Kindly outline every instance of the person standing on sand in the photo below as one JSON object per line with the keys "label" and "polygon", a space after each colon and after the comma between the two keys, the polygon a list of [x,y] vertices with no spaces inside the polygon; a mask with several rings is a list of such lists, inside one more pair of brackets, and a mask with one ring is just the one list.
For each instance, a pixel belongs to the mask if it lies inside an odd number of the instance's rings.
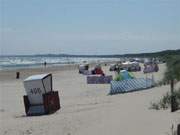
{"label": "person standing on sand", "polygon": [[45,60],[44,65],[45,68],[47,64]]}

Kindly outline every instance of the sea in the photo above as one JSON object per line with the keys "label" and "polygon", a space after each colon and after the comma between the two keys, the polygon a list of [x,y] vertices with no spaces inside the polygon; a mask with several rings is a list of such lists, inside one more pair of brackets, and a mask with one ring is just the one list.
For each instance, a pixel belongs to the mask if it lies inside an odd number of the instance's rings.
{"label": "sea", "polygon": [[72,64],[80,64],[86,62],[91,63],[108,62],[113,61],[117,61],[120,59],[116,58],[107,58],[89,57],[71,57],[53,56],[49,56],[46,55],[42,56],[0,56],[0,70],[9,70],[18,69],[31,68],[35,68],[42,67],[45,61],[47,64],[47,66],[58,66]]}

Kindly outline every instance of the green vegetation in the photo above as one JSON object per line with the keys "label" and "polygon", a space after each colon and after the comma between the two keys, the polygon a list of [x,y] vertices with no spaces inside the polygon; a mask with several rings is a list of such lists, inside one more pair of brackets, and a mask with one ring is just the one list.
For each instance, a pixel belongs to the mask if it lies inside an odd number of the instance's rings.
{"label": "green vegetation", "polygon": [[168,56],[166,57],[167,71],[165,73],[165,81],[170,81],[171,93],[171,112],[173,112],[177,110],[179,105],[179,103],[177,101],[176,92],[174,90],[175,81],[179,81],[180,79],[180,59],[179,55],[174,55],[172,56]]}
{"label": "green vegetation", "polygon": [[[150,109],[154,109],[158,110],[163,109],[167,109],[171,107],[171,94],[172,93],[168,92],[164,95],[163,96],[158,102],[155,102],[151,103]],[[176,105],[177,107],[180,103],[180,88],[179,90],[175,90],[172,96],[175,97],[176,101],[176,103],[175,101]]]}
{"label": "green vegetation", "polygon": [[166,60],[167,67],[167,71],[166,71],[164,80],[166,81],[174,79],[175,80],[179,81],[180,79],[180,55],[174,55],[170,56],[166,56],[164,59]]}
{"label": "green vegetation", "polygon": [[180,89],[176,91],[174,89],[175,82],[176,82],[180,81],[180,55],[167,55],[162,58],[166,61],[167,69],[165,73],[163,81],[162,80],[161,84],[170,84],[170,89],[172,90],[162,97],[158,103],[151,103],[151,108],[156,109],[165,109],[169,107],[171,107],[171,112],[173,112],[177,110],[180,104]]}

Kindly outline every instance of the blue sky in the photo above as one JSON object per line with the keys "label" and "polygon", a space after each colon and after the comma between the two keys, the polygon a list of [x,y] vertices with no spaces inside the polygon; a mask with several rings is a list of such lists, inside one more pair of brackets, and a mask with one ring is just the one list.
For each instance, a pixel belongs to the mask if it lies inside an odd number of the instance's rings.
{"label": "blue sky", "polygon": [[55,53],[84,54],[115,54],[134,53],[158,51],[168,49],[180,49],[180,0],[1,0],[1,30],[1,35],[0,44],[1,54],[32,54]]}

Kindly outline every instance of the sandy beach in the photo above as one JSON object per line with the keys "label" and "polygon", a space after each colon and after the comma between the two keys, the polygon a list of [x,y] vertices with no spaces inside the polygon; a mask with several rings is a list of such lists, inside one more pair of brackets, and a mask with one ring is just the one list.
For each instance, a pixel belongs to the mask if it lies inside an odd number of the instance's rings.
{"label": "sandy beach", "polygon": [[[8,71],[0,71],[0,135],[170,135],[172,124],[177,123],[180,118],[179,112],[171,113],[170,110],[155,110],[149,109],[151,101],[152,102],[158,101],[163,94],[170,90],[170,86],[166,85],[166,86],[157,87],[146,90],[133,92],[124,94],[118,94],[112,96],[108,95],[110,88],[110,84],[90,85],[86,85],[86,76],[78,74],[77,66],[66,66],[62,67],[53,67],[33,69],[24,69],[20,70],[21,76],[19,80],[15,79],[16,70]],[[42,73],[52,73],[53,77],[53,89],[59,91],[61,105],[61,109],[54,114],[34,117],[26,117],[24,109],[23,97],[26,93],[23,84],[23,80],[27,77],[34,74],[40,74]],[[156,82],[162,79],[165,69],[165,65],[161,63],[159,72],[153,74]],[[103,69],[107,75],[114,75],[114,72],[109,72],[109,66],[103,66]],[[133,74],[137,77],[146,77],[142,72],[137,72]]]}

